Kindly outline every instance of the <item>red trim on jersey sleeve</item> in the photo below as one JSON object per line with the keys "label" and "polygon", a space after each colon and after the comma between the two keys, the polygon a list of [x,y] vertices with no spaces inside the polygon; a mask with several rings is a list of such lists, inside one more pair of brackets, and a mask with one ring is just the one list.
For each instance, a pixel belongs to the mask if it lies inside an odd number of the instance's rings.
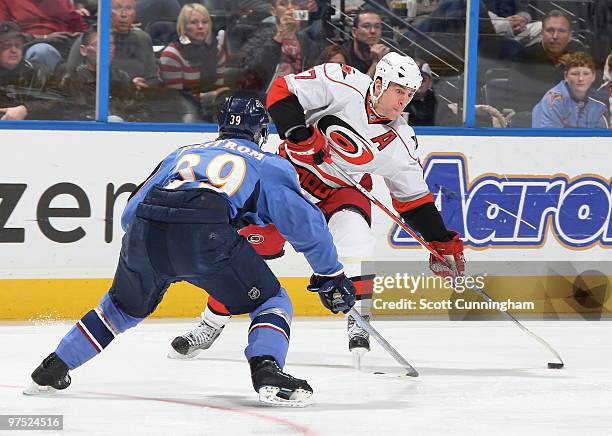
{"label": "red trim on jersey sleeve", "polygon": [[401,214],[407,212],[416,208],[424,204],[431,202],[434,202],[433,194],[429,193],[428,194],[418,199],[410,201],[404,202],[398,200],[394,198],[392,199],[392,203],[395,210]]}
{"label": "red trim on jersey sleeve", "polygon": [[270,91],[267,96],[266,103],[266,108],[268,108],[277,102],[292,95],[291,91],[289,91],[287,83],[283,76],[275,80],[272,85]]}
{"label": "red trim on jersey sleeve", "polygon": [[330,65],[339,65],[337,64],[324,64],[323,67],[325,77],[330,81],[336,83],[346,86],[352,89],[358,93],[363,97],[364,97],[362,93],[355,87],[351,85],[341,81],[333,79],[328,73],[327,70],[327,66]]}

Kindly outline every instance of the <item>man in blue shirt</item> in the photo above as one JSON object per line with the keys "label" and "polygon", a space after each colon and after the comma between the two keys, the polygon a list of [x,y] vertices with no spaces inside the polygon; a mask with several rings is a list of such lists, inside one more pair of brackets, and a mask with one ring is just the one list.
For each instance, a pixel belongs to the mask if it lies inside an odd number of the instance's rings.
{"label": "man in blue shirt", "polygon": [[252,97],[229,97],[219,115],[219,139],[179,148],[163,160],[151,175],[131,196],[122,217],[122,226],[126,233],[123,238],[119,263],[110,291],[104,295],[98,307],[87,313],[67,334],[56,349],[32,374],[33,385],[23,393],[32,394],[69,387],[71,381],[68,371],[78,367],[102,351],[120,333],[136,325],[154,311],[170,284],[184,280],[205,290],[226,306],[232,314],[250,313],[251,321],[245,353],[250,365],[253,385],[263,403],[297,406],[309,405],[312,391],[308,383],[282,372],[288,348],[292,308],[289,297],[265,262],[235,229],[245,223],[264,225],[273,223],[296,250],[303,253],[315,272],[308,290],[318,292],[324,305],[333,312],[347,312],[355,302],[355,291],[351,281],[345,277],[323,214],[302,196],[295,169],[287,160],[259,149],[267,137],[268,116],[263,105]]}
{"label": "man in blue shirt", "polygon": [[532,127],[547,128],[608,128],[608,109],[605,103],[594,97],[591,87],[595,80],[595,67],[593,59],[583,52],[577,52],[569,55],[563,82],[559,82],[556,86],[549,90],[534,108],[532,114]]}

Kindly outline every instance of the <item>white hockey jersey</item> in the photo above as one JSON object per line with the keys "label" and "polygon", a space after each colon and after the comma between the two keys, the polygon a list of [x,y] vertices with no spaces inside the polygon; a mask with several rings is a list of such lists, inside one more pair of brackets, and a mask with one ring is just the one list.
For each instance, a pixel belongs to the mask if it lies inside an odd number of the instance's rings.
{"label": "white hockey jersey", "polygon": [[[370,108],[368,90],[371,81],[370,77],[349,66],[330,63],[317,66],[300,74],[284,76],[289,91],[296,96],[305,111],[307,124],[316,126],[328,139],[332,149],[332,158],[334,163],[358,180],[365,174],[375,174],[383,177],[393,199],[395,208],[400,212],[411,209],[411,205],[429,195],[429,190],[424,180],[421,166],[416,156],[417,141],[414,131],[401,116],[397,120],[380,119]],[[285,149],[289,158],[295,165],[303,167],[318,176],[321,181],[332,189],[347,185],[331,166],[325,163],[318,166],[305,164],[291,155],[289,151]]]}

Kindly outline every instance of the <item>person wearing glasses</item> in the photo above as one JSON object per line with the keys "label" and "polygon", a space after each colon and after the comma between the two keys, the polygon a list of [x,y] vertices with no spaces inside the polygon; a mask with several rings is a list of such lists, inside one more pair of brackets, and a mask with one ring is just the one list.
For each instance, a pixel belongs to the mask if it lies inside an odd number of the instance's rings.
{"label": "person wearing glasses", "polygon": [[351,32],[353,39],[348,41],[343,47],[347,52],[349,57],[348,64],[363,73],[373,77],[378,61],[391,50],[381,43],[382,29],[382,22],[381,18],[376,12],[369,10],[361,10],[355,16]]}

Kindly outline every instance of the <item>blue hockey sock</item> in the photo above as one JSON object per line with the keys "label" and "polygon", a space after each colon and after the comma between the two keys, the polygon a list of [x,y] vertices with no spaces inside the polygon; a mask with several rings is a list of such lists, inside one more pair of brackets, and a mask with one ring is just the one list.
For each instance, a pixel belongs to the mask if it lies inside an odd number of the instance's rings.
{"label": "blue hockey sock", "polygon": [[289,344],[290,332],[290,326],[293,314],[291,302],[285,290],[281,287],[279,292],[276,296],[269,299],[261,305],[254,311],[250,315],[252,321],[249,329],[248,340],[248,345],[245,350],[245,355],[249,361],[252,357],[267,355],[273,356],[281,369],[284,366]]}
{"label": "blue hockey sock", "polygon": [[80,366],[102,351],[120,333],[138,324],[142,319],[129,316],[115,305],[107,293],[103,297],[98,307],[85,314],[62,339],[55,352],[67,365],[71,370]]}

